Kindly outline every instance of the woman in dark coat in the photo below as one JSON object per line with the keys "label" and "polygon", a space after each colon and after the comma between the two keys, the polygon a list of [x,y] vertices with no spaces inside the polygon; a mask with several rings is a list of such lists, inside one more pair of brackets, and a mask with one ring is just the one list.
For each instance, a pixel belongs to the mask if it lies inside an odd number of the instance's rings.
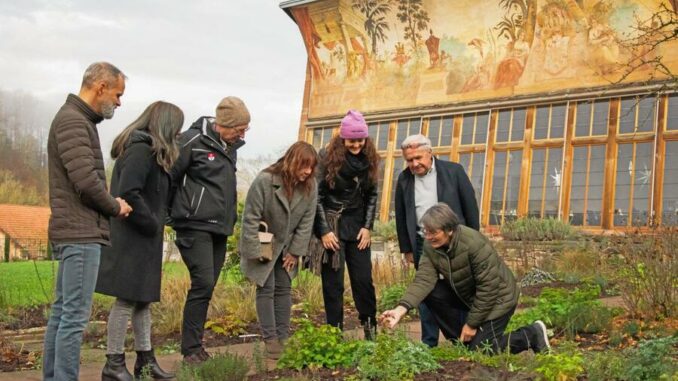
{"label": "woman in dark coat", "polygon": [[[333,138],[326,149],[320,152],[321,167],[318,174],[318,202],[314,230],[322,245],[321,275],[327,323],[338,328],[343,328],[344,267],[348,267],[349,275],[353,297],[367,339],[374,339],[376,332],[376,301],[375,290],[372,279],[371,244],[371,233],[376,211],[379,158],[375,147],[368,135],[368,127],[362,115],[358,111],[350,110],[342,120],[339,135]],[[311,267],[319,266],[317,253]]]}
{"label": "woman in dark coat", "polygon": [[183,123],[183,112],[173,104],[159,101],[148,106],[138,119],[128,126],[114,141],[111,154],[116,161],[111,184],[111,194],[126,200],[134,208],[128,219],[111,219],[111,234],[112,246],[102,249],[96,292],[117,297],[108,317],[107,361],[102,373],[102,380],[133,380],[125,365],[124,344],[128,322],[131,316],[137,355],[134,372],[137,379],[141,374],[143,368],[149,366],[151,377],[155,379],[170,379],[175,376],[164,371],[158,366],[151,347],[150,334],[151,326],[150,303],[160,300],[161,275],[164,223],[170,184],[169,170],[178,156],[177,137]]}

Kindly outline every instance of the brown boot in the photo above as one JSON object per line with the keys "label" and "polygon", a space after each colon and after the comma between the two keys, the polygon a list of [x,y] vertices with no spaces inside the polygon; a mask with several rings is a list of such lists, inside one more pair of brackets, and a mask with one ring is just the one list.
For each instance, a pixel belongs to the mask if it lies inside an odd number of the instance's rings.
{"label": "brown boot", "polygon": [[270,359],[277,360],[281,357],[283,349],[282,345],[280,343],[277,339],[265,340],[265,351],[266,357]]}

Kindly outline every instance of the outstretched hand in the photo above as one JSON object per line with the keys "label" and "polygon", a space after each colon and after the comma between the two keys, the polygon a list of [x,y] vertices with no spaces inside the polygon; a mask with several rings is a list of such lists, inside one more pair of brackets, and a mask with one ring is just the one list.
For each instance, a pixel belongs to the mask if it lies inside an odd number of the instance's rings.
{"label": "outstretched hand", "polygon": [[406,308],[402,306],[398,306],[392,310],[388,310],[382,313],[379,318],[379,322],[384,326],[391,329],[395,327],[401,319],[407,312]]}

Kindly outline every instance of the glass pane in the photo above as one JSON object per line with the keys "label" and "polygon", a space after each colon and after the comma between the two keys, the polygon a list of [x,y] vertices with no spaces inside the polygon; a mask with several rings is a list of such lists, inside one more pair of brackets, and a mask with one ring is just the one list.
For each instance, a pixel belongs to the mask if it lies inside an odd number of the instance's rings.
{"label": "glass pane", "polygon": [[667,130],[678,130],[678,94],[674,93],[668,97],[668,105],[667,126]]}
{"label": "glass pane", "polygon": [[475,114],[465,114],[463,117],[461,136],[461,145],[473,144],[474,130],[475,118]]}
{"label": "glass pane", "polygon": [[476,144],[487,144],[487,133],[489,125],[489,112],[482,112],[477,114],[476,126],[476,130],[474,142]]}
{"label": "glass pane", "polygon": [[591,152],[588,195],[586,215],[586,225],[593,226],[601,226],[601,213],[604,178],[605,158],[606,146],[591,146]]}
{"label": "glass pane", "polygon": [[618,146],[617,159],[616,181],[615,188],[615,205],[613,222],[615,226],[624,226],[628,225],[630,192],[631,188],[631,176],[633,169],[633,144],[624,144]]}
{"label": "glass pane", "polygon": [[636,143],[635,163],[634,174],[634,184],[632,218],[631,224],[634,226],[646,226],[649,221],[649,201],[652,188],[652,175],[653,165],[652,161],[653,155],[653,143]]}
{"label": "glass pane", "polygon": [[549,116],[550,106],[546,105],[537,107],[536,112],[536,118],[534,130],[534,139],[544,139],[548,138],[549,120]]}
{"label": "glass pane", "polygon": [[440,133],[441,119],[438,117],[434,118],[431,118],[429,122],[428,136],[432,143],[433,147],[438,147],[440,144]]}
{"label": "glass pane", "polygon": [[511,117],[511,110],[509,109],[499,111],[497,130],[496,137],[496,142],[507,142],[509,138],[509,133]]}
{"label": "glass pane", "polygon": [[655,95],[649,95],[639,100],[638,109],[638,118],[637,125],[638,123],[637,132],[647,132],[654,131],[655,119]]}
{"label": "glass pane", "polygon": [[594,104],[592,135],[607,135],[608,125],[609,100],[597,100]]}
{"label": "glass pane", "polygon": [[401,157],[394,157],[394,163],[392,177],[391,192],[390,209],[389,207],[390,213],[390,218],[395,218],[394,210],[395,206],[395,189],[397,184],[397,180],[399,175],[403,170],[405,165],[405,160]]}
{"label": "glass pane", "polygon": [[[663,191],[662,210],[662,224],[676,226],[678,225],[678,141],[670,141],[666,143],[666,148]],[[673,98],[674,102],[678,101],[678,98]]]}
{"label": "glass pane", "polygon": [[567,104],[560,104],[558,105],[553,105],[551,111],[551,124],[549,138],[563,138],[564,136],[565,125],[567,113]]}
{"label": "glass pane", "polygon": [[473,153],[473,159],[471,169],[469,176],[474,189],[475,193],[476,200],[480,210],[480,205],[481,201],[483,186],[484,175],[485,157],[485,153],[483,152],[481,153]]}
{"label": "glass pane", "polygon": [[461,153],[463,154],[459,154],[459,161],[458,163],[463,167],[467,174],[471,173],[470,172],[471,166],[472,153]]}
{"label": "glass pane", "polygon": [[577,103],[576,114],[576,121],[575,136],[590,136],[590,129],[591,103],[588,101],[580,101]]}
{"label": "glass pane", "polygon": [[332,136],[333,128],[329,127],[323,129],[323,134],[322,145],[323,147],[327,146],[332,138]]}
{"label": "glass pane", "polygon": [[503,211],[504,190],[506,175],[506,168],[507,152],[496,152],[494,159],[494,170],[492,182],[490,209],[490,225],[500,225],[502,221]]}
{"label": "glass pane", "polygon": [[452,144],[453,117],[454,116],[447,116],[443,118],[442,122],[441,135],[441,139],[440,146],[451,146]]}
{"label": "glass pane", "polygon": [[570,197],[570,223],[579,226],[584,225],[584,209],[586,193],[587,168],[589,149],[589,147],[574,147],[572,171],[572,177]]}
{"label": "glass pane", "polygon": [[528,215],[532,217],[541,217],[544,185],[546,169],[546,149],[534,149],[532,156],[532,161],[530,177],[530,182],[528,202]]}
{"label": "glass pane", "polygon": [[420,134],[421,132],[421,118],[417,118],[415,119],[410,119],[409,123],[410,123],[409,131],[409,135]]}
{"label": "glass pane", "polygon": [[514,109],[513,114],[513,124],[511,132],[511,141],[518,141],[523,140],[526,121],[526,110],[523,108],[519,109]]}
{"label": "glass pane", "polygon": [[545,187],[546,185],[543,216],[547,217],[558,218],[561,183],[562,161],[562,148],[550,148],[548,151],[548,157]]}
{"label": "glass pane", "polygon": [[377,143],[377,138],[379,126],[378,123],[371,123],[369,124],[368,125],[368,135],[369,137],[376,146]]}
{"label": "glass pane", "polygon": [[508,180],[506,190],[504,220],[512,220],[517,219],[518,200],[520,188],[520,182],[522,158],[522,150],[517,150],[513,151],[509,151],[508,156],[509,161]]}
{"label": "glass pane", "polygon": [[316,149],[320,149],[321,148],[322,138],[322,129],[318,128],[316,128],[312,130],[312,144]]}
{"label": "glass pane", "polygon": [[[389,123],[387,122],[381,122],[379,126],[379,131],[377,149],[382,151],[387,150],[388,143],[389,127]],[[396,149],[399,149],[399,146],[397,146]]]}
{"label": "glass pane", "polygon": [[408,135],[409,129],[409,125],[408,120],[401,120],[397,122],[396,144],[396,148],[399,148],[404,140]]}
{"label": "glass pane", "polygon": [[635,129],[635,122],[637,99],[635,96],[634,97],[622,99],[621,104],[620,116],[619,129],[619,133],[633,133]]}

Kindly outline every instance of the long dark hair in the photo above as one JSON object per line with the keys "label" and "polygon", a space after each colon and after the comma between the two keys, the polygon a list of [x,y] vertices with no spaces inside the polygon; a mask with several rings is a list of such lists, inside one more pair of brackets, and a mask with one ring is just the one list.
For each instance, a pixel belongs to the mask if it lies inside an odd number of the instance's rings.
{"label": "long dark hair", "polygon": [[[290,146],[284,155],[273,164],[264,170],[267,172],[279,175],[282,179],[285,193],[290,201],[296,188],[301,188],[304,193],[308,196],[313,190],[313,180],[318,158],[317,154],[313,146],[305,142],[299,141]],[[312,168],[312,172],[303,182],[299,182],[298,177],[299,171],[308,167]]]}
{"label": "long dark hair", "polygon": [[[348,152],[344,144],[344,139],[337,135],[328,143],[327,152],[323,164],[326,169],[325,181],[329,184],[330,188],[334,188],[335,183],[335,179],[345,160]],[[371,182],[376,185],[378,180],[378,171],[380,158],[378,154],[375,146],[371,138],[367,137],[365,140],[365,144],[362,149],[369,163],[368,177]]]}
{"label": "long dark hair", "polygon": [[184,115],[181,109],[175,105],[162,101],[156,101],[147,107],[141,115],[118,135],[115,139],[112,146],[111,153],[112,158],[116,159],[122,155],[134,131],[142,131],[148,133],[152,139],[152,149],[159,165],[168,173],[180,153],[177,144],[177,136],[184,122]]}

